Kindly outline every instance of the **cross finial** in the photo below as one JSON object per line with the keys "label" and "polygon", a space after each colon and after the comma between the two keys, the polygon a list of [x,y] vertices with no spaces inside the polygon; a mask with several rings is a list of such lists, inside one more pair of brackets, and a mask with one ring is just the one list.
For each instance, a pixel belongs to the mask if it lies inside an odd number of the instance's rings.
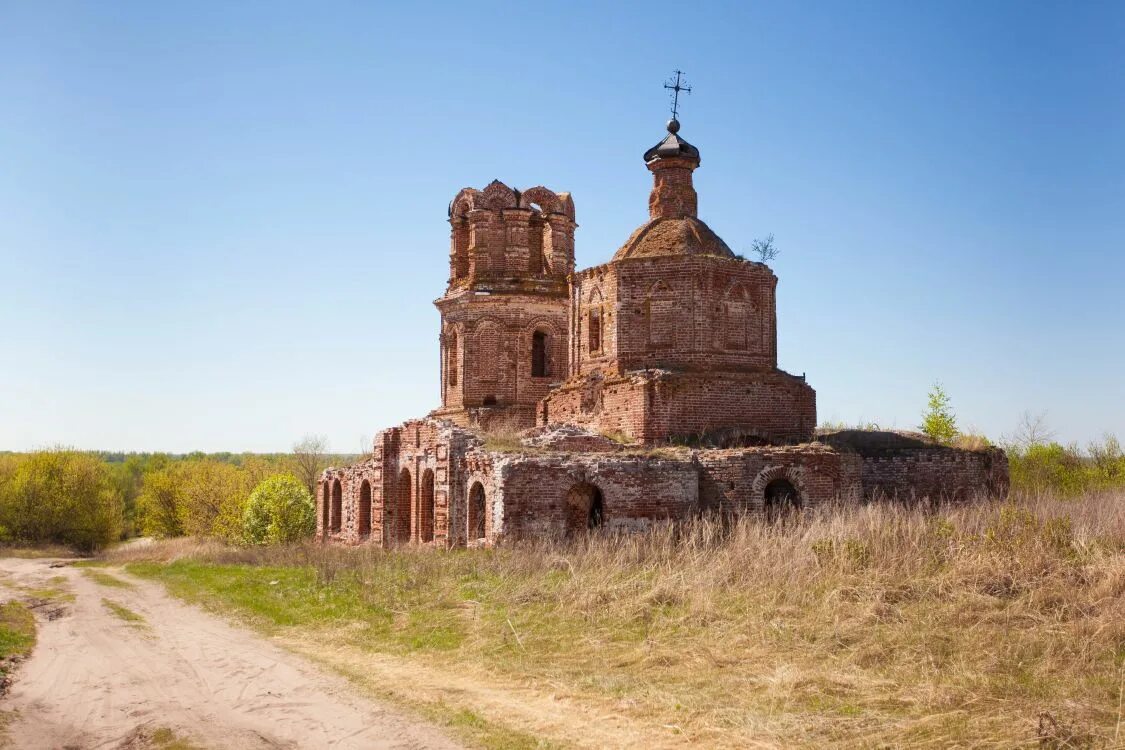
{"label": "cross finial", "polygon": [[675,79],[670,78],[664,85],[664,88],[673,91],[672,98],[673,100],[671,110],[673,120],[676,120],[678,115],[678,98],[681,91],[691,94],[692,88],[686,84],[686,79],[682,78],[683,72],[679,70],[675,70]]}

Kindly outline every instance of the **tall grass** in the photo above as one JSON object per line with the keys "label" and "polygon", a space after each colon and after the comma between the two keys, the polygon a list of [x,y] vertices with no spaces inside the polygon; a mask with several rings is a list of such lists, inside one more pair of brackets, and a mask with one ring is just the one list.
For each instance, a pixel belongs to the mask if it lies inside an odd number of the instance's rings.
{"label": "tall grass", "polygon": [[595,534],[569,543],[529,542],[487,550],[383,550],[302,545],[248,549],[180,541],[112,553],[114,562],[150,561],[133,569],[163,580],[177,593],[246,615],[265,627],[287,629],[478,673],[540,684],[644,722],[674,728],[686,740],[706,745],[1012,747],[1040,742],[1049,747],[1125,744],[1120,712],[1125,640],[1125,494],[1089,494],[1072,501],[1041,495],[924,510],[885,503],[821,508],[768,525],[755,518],[699,519],[636,535]]}

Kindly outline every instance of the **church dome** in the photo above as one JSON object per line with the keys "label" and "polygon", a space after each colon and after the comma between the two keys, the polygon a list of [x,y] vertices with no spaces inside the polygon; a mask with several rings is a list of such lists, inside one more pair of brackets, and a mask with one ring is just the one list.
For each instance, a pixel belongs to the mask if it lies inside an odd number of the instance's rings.
{"label": "church dome", "polygon": [[693,216],[654,218],[637,229],[613,257],[614,261],[630,258],[644,258],[670,256],[715,256],[731,259],[736,257],[724,241],[702,221]]}

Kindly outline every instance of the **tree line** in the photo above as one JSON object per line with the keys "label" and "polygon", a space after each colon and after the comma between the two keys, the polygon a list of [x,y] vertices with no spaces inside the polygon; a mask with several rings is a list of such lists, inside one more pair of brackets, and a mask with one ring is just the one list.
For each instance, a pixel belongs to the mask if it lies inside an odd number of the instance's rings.
{"label": "tree line", "polygon": [[65,545],[89,553],[116,541],[142,535],[165,537],[188,535],[215,537],[238,543],[285,541],[310,534],[315,530],[314,498],[317,478],[324,467],[352,462],[354,456],[327,453],[325,439],[310,436],[297,443],[290,454],[193,454],[84,452],[65,448],[54,448],[27,453],[0,453],[0,542]]}

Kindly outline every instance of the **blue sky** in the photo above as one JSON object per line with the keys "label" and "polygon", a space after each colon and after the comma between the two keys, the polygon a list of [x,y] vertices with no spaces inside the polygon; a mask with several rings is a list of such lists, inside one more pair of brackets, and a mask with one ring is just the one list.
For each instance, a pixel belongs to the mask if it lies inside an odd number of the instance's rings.
{"label": "blue sky", "polygon": [[779,246],[779,363],[817,388],[819,418],[914,427],[932,381],[944,382],[963,425],[997,436],[1013,429],[1022,411],[1044,412],[1062,440],[1084,441],[1125,428],[1125,9],[1122,3],[567,3],[6,3],[0,13],[0,450],[58,444],[122,450],[284,450],[305,433],[323,433],[338,451],[355,451],[378,430],[438,404],[436,310],[447,272],[446,205],[459,188],[500,179],[518,188],[542,184],[576,198],[578,265],[603,263],[646,216],[650,179],[640,155],[662,137],[668,102],[660,84],[678,66],[696,88],[683,106],[681,134],[701,149],[700,214],[737,252],[772,231]]}

